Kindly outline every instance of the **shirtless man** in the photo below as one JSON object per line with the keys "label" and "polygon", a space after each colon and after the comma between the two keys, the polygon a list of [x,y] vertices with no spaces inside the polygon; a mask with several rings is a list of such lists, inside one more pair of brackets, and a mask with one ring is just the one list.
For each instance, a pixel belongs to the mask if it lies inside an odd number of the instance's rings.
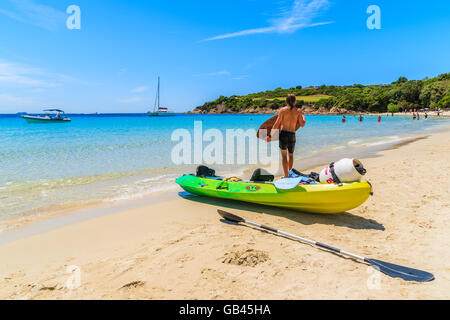
{"label": "shirtless man", "polygon": [[[285,178],[289,178],[289,173],[293,166],[295,145],[296,143],[296,132],[300,127],[304,127],[306,122],[301,110],[296,108],[296,96],[290,93],[286,99],[287,106],[279,110],[278,118],[275,123],[270,134],[267,138],[267,142],[271,142],[271,136],[276,133],[277,130],[280,130],[279,135],[279,146],[281,150],[283,170]],[[289,158],[287,157],[289,152]]]}

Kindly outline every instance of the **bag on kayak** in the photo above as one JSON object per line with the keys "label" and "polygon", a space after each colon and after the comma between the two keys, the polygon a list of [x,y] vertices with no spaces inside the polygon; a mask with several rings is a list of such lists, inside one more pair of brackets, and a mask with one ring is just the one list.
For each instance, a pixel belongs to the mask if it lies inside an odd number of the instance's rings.
{"label": "bag on kayak", "polygon": [[215,170],[209,168],[203,165],[201,165],[197,167],[196,174],[197,177],[216,177],[215,172]]}
{"label": "bag on kayak", "polygon": [[361,180],[362,176],[366,174],[366,170],[358,159],[353,159],[345,158],[335,163],[331,163],[328,167],[324,168],[320,174],[320,183],[327,184],[325,183],[331,184],[335,183],[340,184],[346,182],[356,182]]}
{"label": "bag on kayak", "polygon": [[263,169],[256,169],[253,174],[250,180],[252,182],[270,182],[274,181],[274,175],[271,174],[267,171]]}
{"label": "bag on kayak", "polygon": [[294,168],[293,167],[289,173],[290,177],[297,177],[301,176],[306,177],[312,180],[312,181],[319,182],[320,175],[318,173],[314,172],[312,172],[309,174],[308,175],[300,172]]}

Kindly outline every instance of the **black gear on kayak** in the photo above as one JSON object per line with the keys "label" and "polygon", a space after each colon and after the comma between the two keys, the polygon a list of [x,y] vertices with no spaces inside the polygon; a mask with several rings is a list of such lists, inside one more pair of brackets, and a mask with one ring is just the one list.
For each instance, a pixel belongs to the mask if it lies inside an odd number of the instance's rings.
{"label": "black gear on kayak", "polygon": [[309,177],[315,181],[318,182],[320,182],[320,176],[319,174],[315,172],[311,172],[308,176]]}
{"label": "black gear on kayak", "polygon": [[250,180],[252,182],[270,182],[274,181],[274,175],[270,174],[270,173],[263,169],[260,168],[255,170]]}
{"label": "black gear on kayak", "polygon": [[203,165],[201,165],[197,167],[196,174],[197,177],[216,177],[215,172],[215,170],[209,168]]}
{"label": "black gear on kayak", "polygon": [[320,182],[320,176],[319,174],[315,172],[311,172],[311,173],[307,175],[307,174],[302,173],[294,168],[292,168],[291,171],[298,176],[302,176],[307,177],[315,181]]}

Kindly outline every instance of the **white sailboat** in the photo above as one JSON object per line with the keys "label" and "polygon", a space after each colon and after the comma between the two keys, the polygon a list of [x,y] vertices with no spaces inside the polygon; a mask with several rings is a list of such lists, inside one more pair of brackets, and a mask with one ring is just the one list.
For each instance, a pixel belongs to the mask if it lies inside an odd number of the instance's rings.
{"label": "white sailboat", "polygon": [[152,117],[155,116],[175,116],[175,113],[172,111],[168,110],[168,108],[162,107],[160,105],[160,77],[158,77],[158,82],[157,93],[153,112],[148,111],[148,115]]}

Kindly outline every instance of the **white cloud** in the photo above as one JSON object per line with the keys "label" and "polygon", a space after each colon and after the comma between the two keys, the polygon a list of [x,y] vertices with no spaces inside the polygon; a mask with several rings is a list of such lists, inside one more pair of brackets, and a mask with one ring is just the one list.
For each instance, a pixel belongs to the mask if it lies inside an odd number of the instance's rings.
{"label": "white cloud", "polygon": [[121,103],[129,104],[141,102],[143,101],[143,98],[138,94],[148,91],[149,87],[147,86],[140,86],[131,90],[132,93],[137,94],[135,95],[130,97],[119,99],[118,101]]}
{"label": "white cloud", "polygon": [[[192,75],[195,77],[215,77],[224,76],[231,77],[232,75],[233,74],[226,70],[222,70],[222,71],[213,72],[209,73],[204,73]],[[236,80],[241,80],[245,79],[249,77],[248,75],[236,75],[231,78],[231,79]]]}
{"label": "white cloud", "polygon": [[21,22],[26,22],[21,17],[13,12],[10,11],[5,9],[0,8],[0,14],[2,14],[10,18]]}
{"label": "white cloud", "polygon": [[1,108],[7,108],[24,107],[29,106],[34,104],[34,100],[29,97],[20,97],[5,93],[0,93],[0,110],[1,112]]}
{"label": "white cloud", "polygon": [[60,27],[64,27],[67,16],[64,12],[48,6],[36,3],[32,0],[6,0],[11,4],[12,8],[11,10],[0,8],[0,13],[10,18],[18,21],[32,24],[48,30],[54,30]]}
{"label": "white cloud", "polygon": [[40,88],[56,87],[65,83],[80,84],[87,85],[88,83],[66,75],[47,71],[43,69],[36,67],[24,65],[14,62],[3,60],[0,59],[0,83],[3,87],[7,86],[17,88],[21,87]]}
{"label": "white cloud", "polygon": [[48,97],[46,93],[50,90],[55,90],[55,88],[69,84],[87,84],[68,76],[61,74],[49,72],[43,69],[4,60],[0,60],[0,112],[7,110],[14,112],[19,108],[33,107],[34,109],[38,105],[47,103]]}
{"label": "white cloud", "polygon": [[329,24],[334,22],[324,22],[312,23],[312,20],[320,14],[323,10],[327,8],[329,4],[328,0],[295,0],[291,10],[286,10],[281,14],[281,18],[275,19],[271,21],[271,25],[267,27],[250,29],[240,31],[221,35],[202,40],[200,42],[217,40],[243,36],[255,34],[277,33],[280,34],[292,33],[300,29],[317,26]]}
{"label": "white cloud", "polygon": [[245,79],[249,77],[248,75],[242,75],[238,76],[231,78],[234,80],[241,80]]}
{"label": "white cloud", "polygon": [[135,97],[126,98],[122,99],[119,100],[120,103],[134,103],[141,102],[142,100],[142,98],[138,97],[135,96]]}
{"label": "white cloud", "polygon": [[121,68],[117,73],[118,75],[122,75],[128,72],[128,69],[126,68]]}
{"label": "white cloud", "polygon": [[195,74],[194,76],[197,77],[206,77],[223,76],[229,76],[230,74],[230,72],[226,70],[221,70],[223,71],[220,71],[208,73]]}
{"label": "white cloud", "polygon": [[136,93],[142,93],[146,91],[148,91],[149,87],[147,86],[141,86],[136,88],[135,87],[132,91],[131,89],[131,92]]}
{"label": "white cloud", "polygon": [[65,83],[88,84],[84,82],[69,76],[57,73],[49,72],[40,68],[20,64],[13,62],[2,60],[0,60],[0,84],[3,86],[8,86],[16,88],[19,87],[25,87],[42,88],[55,87]]}
{"label": "white cloud", "polygon": [[[51,80],[52,75],[38,68],[24,66],[13,63],[0,60],[0,82],[4,85],[38,87],[51,87],[56,86],[56,83]],[[54,78],[62,78],[65,76],[53,74]]]}

